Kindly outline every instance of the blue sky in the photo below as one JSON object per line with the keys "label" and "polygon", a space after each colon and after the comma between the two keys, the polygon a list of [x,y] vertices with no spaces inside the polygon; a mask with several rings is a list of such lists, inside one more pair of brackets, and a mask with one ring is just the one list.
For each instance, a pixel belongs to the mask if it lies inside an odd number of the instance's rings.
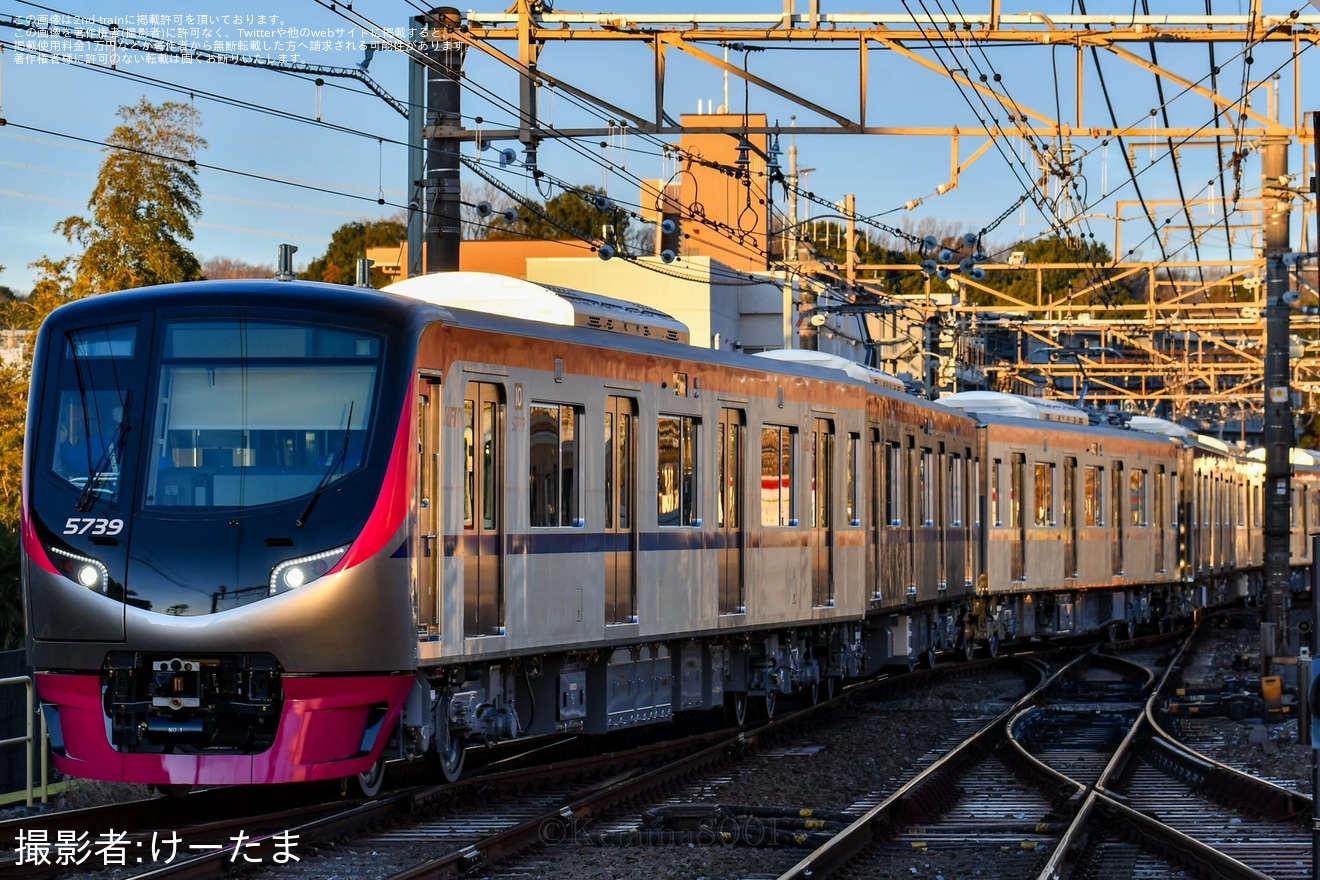
{"label": "blue sky", "polygon": [[[279,242],[298,245],[298,267],[322,253],[334,229],[349,221],[394,215],[408,200],[404,118],[353,80],[330,79],[318,90],[311,76],[127,54],[117,69],[54,61],[28,49],[49,36],[0,26],[0,113],[8,122],[0,134],[0,283],[25,293],[36,274],[27,264],[75,251],[52,227],[64,217],[84,213],[105,150],[97,144],[117,125],[116,108],[142,99],[194,102],[202,116],[202,211],[191,247],[200,258],[227,257],[272,265]],[[831,202],[855,193],[858,212],[904,230],[932,217],[975,232],[1010,208],[1034,173],[1034,162],[1020,138],[1006,138],[971,165],[948,194],[934,195],[950,176],[950,142],[945,137],[803,136],[795,138],[811,190]],[[210,39],[239,54],[251,54],[251,31],[293,28],[300,33],[291,52],[284,39],[263,37],[262,51],[320,65],[351,68],[363,60],[363,31],[317,2],[199,2],[162,17],[160,5],[69,0],[51,5],[0,0],[0,14],[80,25],[79,17],[115,15],[121,29],[192,43]],[[886,52],[871,51],[867,123],[895,127],[974,125],[981,110],[950,80]],[[1028,45],[982,50],[939,44],[921,53],[945,65],[1001,75],[1001,90],[1023,106],[1073,122],[1073,50]],[[541,149],[540,166],[556,180],[606,187],[621,203],[636,202],[636,180],[672,174],[656,140],[634,135],[572,145],[548,143]],[[543,51],[541,68],[624,108],[645,110],[651,103],[651,52],[643,47],[552,43]],[[748,69],[855,119],[859,103],[855,53],[816,48],[751,53]],[[1075,209],[1097,215],[1079,228],[1112,245],[1116,199],[1137,198],[1117,145],[1077,137],[1087,204],[1056,205],[1053,220]],[[519,81],[510,69],[470,51],[463,108],[467,126],[511,126]],[[1173,168],[1165,148],[1134,147],[1142,194],[1172,229],[1166,248],[1173,258],[1190,259]],[[1102,70],[1119,123],[1148,125],[1159,102],[1152,74],[1102,52]],[[724,74],[671,50],[666,108],[674,116],[724,101]],[[1320,108],[1319,51],[1301,55],[1303,94],[1293,96],[1287,43],[1253,49],[1253,78],[1284,70],[1278,89],[1286,122],[1298,102],[1303,111]],[[1183,194],[1190,198],[1222,195],[1214,146],[1190,145],[1179,152]],[[1210,122],[1211,102],[1166,81],[1165,95],[1171,126],[1197,127]],[[600,124],[601,119],[565,94],[542,90],[542,119],[560,128]],[[1208,48],[1160,43],[1159,63],[1208,86]],[[940,9],[983,13],[989,4],[887,0],[883,3],[823,4],[830,13],[866,7],[894,15]],[[370,75],[400,102],[407,98],[406,65],[400,53],[376,52]],[[1046,232],[1050,218],[1030,205],[1006,217],[993,239],[1002,243]],[[748,108],[779,121],[787,133],[793,114],[801,125],[817,122],[810,112],[753,87]],[[1238,98],[1246,68],[1238,45],[1216,46],[1220,92]],[[665,4],[670,11],[778,14],[781,1]],[[1159,257],[1148,221],[1128,205],[1122,240],[1147,259]],[[1109,111],[1088,55],[1083,122],[1109,125]],[[408,3],[380,0],[366,13],[378,25],[403,28],[418,9]],[[1240,185],[1244,199],[1259,194],[1260,164],[1254,151],[1243,164]],[[519,192],[538,195],[517,163],[491,172]],[[1091,2],[1086,11],[1125,17],[1135,8],[1131,2]],[[1154,3],[1160,13],[1205,11],[1199,1]],[[1214,13],[1244,14],[1248,2],[1215,0]],[[1205,239],[1203,257],[1224,257],[1227,238]],[[622,14],[655,9],[656,4],[615,2],[607,7]],[[731,110],[742,112],[744,90],[736,79],[729,84]],[[1286,16],[1297,4],[1265,0],[1266,12]],[[985,139],[963,137],[960,152],[964,161]],[[105,52],[105,47],[60,46],[80,57]],[[1245,234],[1235,243],[1237,257],[1249,254],[1251,241]],[[1006,14],[1043,7],[1005,1]],[[1251,108],[1266,113],[1266,92],[1258,90]],[[1289,168],[1300,173],[1303,152],[1292,149]],[[471,7],[503,13],[508,1]],[[1293,212],[1293,237],[1300,240],[1300,212]],[[1149,58],[1146,46],[1128,43],[1130,52]],[[1320,14],[1304,7],[1305,21],[1320,21]],[[1057,2],[1052,14],[1068,13],[1070,6]],[[1213,215],[1201,205],[1198,222]]]}

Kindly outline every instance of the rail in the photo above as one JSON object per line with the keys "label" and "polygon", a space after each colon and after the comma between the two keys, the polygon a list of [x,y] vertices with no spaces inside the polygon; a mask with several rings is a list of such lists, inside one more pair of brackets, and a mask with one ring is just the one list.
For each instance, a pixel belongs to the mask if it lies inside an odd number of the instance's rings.
{"label": "rail", "polygon": [[[34,767],[35,759],[32,753],[32,745],[34,737],[34,684],[31,676],[15,676],[0,679],[0,686],[24,684],[26,697],[26,726],[24,735],[0,740],[0,747],[15,745],[21,743],[25,744],[26,792],[26,805],[30,807],[34,805]],[[41,787],[41,803],[46,803],[48,798],[49,756],[47,745],[47,731],[44,713],[40,715]]]}

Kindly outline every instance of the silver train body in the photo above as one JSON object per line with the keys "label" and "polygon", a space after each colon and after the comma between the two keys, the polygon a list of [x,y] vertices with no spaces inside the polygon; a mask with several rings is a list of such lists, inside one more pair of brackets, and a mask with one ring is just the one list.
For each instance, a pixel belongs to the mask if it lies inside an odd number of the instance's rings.
{"label": "silver train body", "polygon": [[[604,733],[715,708],[773,713],[778,696],[827,692],[842,680],[1025,639],[1100,631],[1124,634],[1261,592],[1260,465],[1185,432],[1092,426],[1076,410],[987,394],[923,402],[882,376],[819,358],[775,360],[688,347],[672,319],[603,299],[462,272],[378,293],[294,282],[216,282],[106,295],[59,309],[43,329],[34,374],[25,469],[24,568],[31,654],[59,768],[74,775],[171,785],[280,782],[367,774],[385,758],[429,756],[456,777],[467,745],[559,732]],[[61,420],[89,399],[134,428],[108,432],[109,453],[80,484],[57,467]],[[1298,479],[1296,566],[1310,565],[1305,529],[1315,522],[1315,484]],[[490,313],[526,311],[528,293],[544,301],[543,322]]]}

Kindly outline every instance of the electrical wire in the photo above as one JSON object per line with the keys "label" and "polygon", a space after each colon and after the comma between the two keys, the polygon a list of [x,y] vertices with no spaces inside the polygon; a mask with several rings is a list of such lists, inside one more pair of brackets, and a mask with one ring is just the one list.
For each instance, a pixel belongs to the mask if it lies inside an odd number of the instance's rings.
{"label": "electrical wire", "polygon": [[75,142],[134,153],[148,157],[182,164],[193,168],[215,171],[240,177],[356,200],[365,201],[396,208],[406,208],[405,205],[396,204],[380,198],[353,194],[332,188],[245,171],[159,153],[141,148],[131,147],[113,143],[5,120],[5,125],[19,130],[32,132]]}

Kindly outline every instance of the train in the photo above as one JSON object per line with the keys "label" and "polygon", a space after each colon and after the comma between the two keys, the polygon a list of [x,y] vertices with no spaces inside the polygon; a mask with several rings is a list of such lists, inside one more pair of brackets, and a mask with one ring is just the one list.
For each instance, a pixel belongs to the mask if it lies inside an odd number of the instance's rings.
{"label": "train", "polygon": [[[888,375],[815,350],[749,354],[690,346],[686,326],[661,312],[624,301],[500,276],[462,272],[408,279],[380,291],[292,280],[203,281],[103,294],[61,306],[42,324],[35,344],[23,471],[21,540],[27,645],[56,767],[67,776],[145,783],[176,793],[197,786],[348,780],[362,795],[377,792],[388,760],[423,759],[444,779],[459,778],[469,747],[550,734],[603,734],[721,709],[737,724],[774,715],[780,696],[820,700],[851,679],[1056,636],[1096,633],[1118,638],[1232,602],[1258,600],[1262,589],[1263,465],[1232,447],[1159,420],[1100,418],[1065,404],[981,391],[921,400]],[[1318,500],[1314,468],[1296,467],[1293,563],[1305,579]]]}

